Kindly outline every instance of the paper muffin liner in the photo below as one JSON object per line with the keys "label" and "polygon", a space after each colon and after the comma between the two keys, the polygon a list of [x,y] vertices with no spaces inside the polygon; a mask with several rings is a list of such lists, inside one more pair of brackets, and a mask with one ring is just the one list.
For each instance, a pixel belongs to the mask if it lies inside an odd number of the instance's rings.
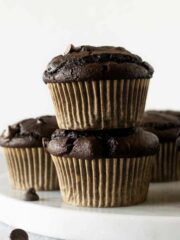
{"label": "paper muffin liner", "polygon": [[129,80],[110,80],[88,81],[83,81],[63,83],[48,83],[48,85],[53,102],[56,116],[59,128],[64,129],[84,130],[85,129],[99,129],[122,128],[132,127],[137,125],[141,121],[144,111],[146,99],[149,83],[149,79],[133,79]]}
{"label": "paper muffin liner", "polygon": [[10,180],[12,187],[16,189],[25,190],[33,186],[37,190],[42,190],[46,191],[53,190],[59,190],[59,185],[56,170],[53,162],[49,153],[45,152],[43,148],[2,148],[5,155]]}
{"label": "paper muffin liner", "polygon": [[133,205],[140,203],[146,200],[152,170],[153,158],[152,156],[133,158],[112,158],[87,160],[74,158],[51,156],[55,164],[59,180],[62,198],[67,203],[73,205],[87,207],[113,207]]}
{"label": "paper muffin liner", "polygon": [[177,163],[177,169],[176,167],[177,173],[177,180],[180,180],[180,153],[178,150],[176,154],[178,155],[176,155]]}
{"label": "paper muffin liner", "polygon": [[166,142],[164,143],[160,143],[160,150],[158,154],[154,156],[155,159],[153,168],[152,169],[152,182],[160,182],[175,181],[180,179],[180,164],[178,158],[176,146],[176,143],[174,142]]}

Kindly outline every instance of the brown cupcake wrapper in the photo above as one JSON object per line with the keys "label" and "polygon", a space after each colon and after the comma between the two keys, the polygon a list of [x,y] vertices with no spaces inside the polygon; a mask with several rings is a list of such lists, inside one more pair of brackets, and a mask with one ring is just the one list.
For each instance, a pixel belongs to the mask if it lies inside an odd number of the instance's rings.
{"label": "brown cupcake wrapper", "polygon": [[80,159],[51,156],[55,164],[59,180],[62,198],[66,203],[78,206],[91,207],[113,207],[133,205],[140,203],[146,200],[149,184],[151,177],[153,158],[152,156],[141,157],[137,158],[116,158],[98,159],[88,160]]}
{"label": "brown cupcake wrapper", "polygon": [[167,142],[163,143],[160,143],[160,150],[158,154],[154,156],[154,165],[152,169],[152,182],[160,182],[175,181],[180,179],[180,166],[178,160],[177,154],[176,143],[174,142]]}
{"label": "brown cupcake wrapper", "polygon": [[49,153],[45,152],[43,148],[2,148],[6,159],[9,176],[12,187],[16,189],[25,190],[33,186],[37,190],[42,190],[46,191],[53,190],[59,190],[59,185],[56,170],[53,162]]}
{"label": "brown cupcake wrapper", "polygon": [[89,129],[99,129],[122,128],[132,127],[137,125],[141,120],[143,115],[149,83],[149,79],[132,79],[130,80],[109,80],[89,81],[85,81],[62,83],[49,83],[48,85],[53,102],[59,128],[66,129],[74,129],[78,130]]}

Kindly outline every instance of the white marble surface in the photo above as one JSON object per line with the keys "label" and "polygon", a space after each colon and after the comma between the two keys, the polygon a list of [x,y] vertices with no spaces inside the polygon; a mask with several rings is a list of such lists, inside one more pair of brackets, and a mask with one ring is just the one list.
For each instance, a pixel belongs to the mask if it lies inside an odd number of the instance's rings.
{"label": "white marble surface", "polygon": [[[116,240],[120,238],[124,240],[180,240],[180,182],[151,184],[150,187],[147,201],[145,203],[135,206],[120,208],[106,208],[102,209],[84,208],[73,207],[65,204],[61,201],[59,192],[39,192],[40,201],[36,202],[28,202],[22,201],[23,196],[23,192],[11,189],[8,183],[6,174],[0,173],[0,219],[4,222],[8,223],[13,226],[20,227],[30,232],[36,233],[40,235],[51,236],[57,239],[61,238],[70,240]],[[12,228],[1,224],[0,227],[0,240],[7,239]],[[42,237],[31,234],[29,234],[31,240],[50,240],[51,238]],[[3,173],[4,169],[1,162],[0,167]]]}
{"label": "white marble surface", "polygon": [[[9,226],[2,223],[0,223],[0,239],[3,240],[8,240],[9,238],[10,233],[14,228]],[[30,240],[54,240],[54,238],[50,238],[42,236],[35,235],[31,233],[28,233],[29,239]]]}
{"label": "white marble surface", "polygon": [[[8,240],[9,238],[10,233],[14,228],[5,224],[1,222],[0,223],[0,240]],[[55,240],[55,239],[55,238],[50,238],[43,236],[36,235],[31,233],[28,233],[29,239],[30,240]],[[6,170],[6,167],[4,162],[1,156],[0,157],[0,174]],[[56,240],[57,240],[57,239],[56,237]]]}

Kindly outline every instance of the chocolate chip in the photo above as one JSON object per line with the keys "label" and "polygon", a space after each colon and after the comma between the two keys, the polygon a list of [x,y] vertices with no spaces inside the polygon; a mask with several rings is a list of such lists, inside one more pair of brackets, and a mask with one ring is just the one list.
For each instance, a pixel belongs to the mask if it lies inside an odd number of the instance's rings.
{"label": "chocolate chip", "polygon": [[11,136],[12,134],[13,136],[13,132],[11,127],[9,125],[6,130],[5,129],[2,135],[4,138],[10,138]]}
{"label": "chocolate chip", "polygon": [[66,47],[68,48],[66,48],[64,53],[65,55],[69,53],[75,48],[73,44],[71,44]]}
{"label": "chocolate chip", "polygon": [[41,118],[37,118],[37,124],[45,124],[45,121]]}
{"label": "chocolate chip", "polygon": [[29,188],[25,194],[24,200],[27,201],[38,201],[39,199],[39,197],[34,188]]}
{"label": "chocolate chip", "polygon": [[11,232],[10,237],[10,239],[13,240],[28,240],[29,238],[28,239],[28,235],[24,230],[20,229],[15,229]]}

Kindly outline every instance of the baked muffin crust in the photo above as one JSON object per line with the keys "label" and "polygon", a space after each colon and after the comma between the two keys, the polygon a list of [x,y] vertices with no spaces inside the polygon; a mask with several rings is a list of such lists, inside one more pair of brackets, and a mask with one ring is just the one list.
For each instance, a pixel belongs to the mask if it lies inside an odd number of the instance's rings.
{"label": "baked muffin crust", "polygon": [[132,53],[121,47],[103,46],[98,47],[90,46],[85,45],[85,46],[74,47],[72,44],[64,55],[60,55],[52,59],[44,73],[43,78],[45,83],[67,82],[74,81],[97,80],[110,79],[148,79],[152,77],[154,70],[148,63],[143,61],[140,57]]}

